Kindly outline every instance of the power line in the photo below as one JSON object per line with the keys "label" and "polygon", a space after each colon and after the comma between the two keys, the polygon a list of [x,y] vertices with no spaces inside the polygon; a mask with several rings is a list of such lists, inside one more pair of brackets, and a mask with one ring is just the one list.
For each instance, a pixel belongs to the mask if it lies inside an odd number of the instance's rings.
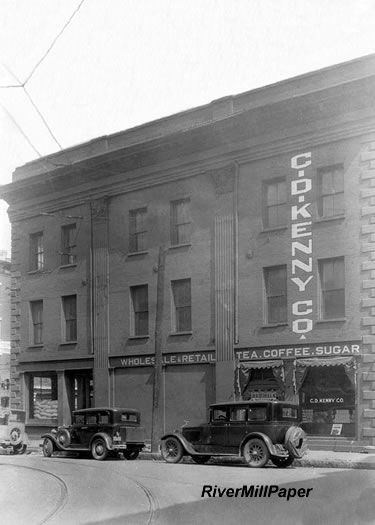
{"label": "power line", "polygon": [[8,116],[15,126],[31,147],[39,157],[42,157],[42,155],[34,145],[27,135],[23,130],[21,127],[10,112],[0,103],[0,105],[4,111]]}

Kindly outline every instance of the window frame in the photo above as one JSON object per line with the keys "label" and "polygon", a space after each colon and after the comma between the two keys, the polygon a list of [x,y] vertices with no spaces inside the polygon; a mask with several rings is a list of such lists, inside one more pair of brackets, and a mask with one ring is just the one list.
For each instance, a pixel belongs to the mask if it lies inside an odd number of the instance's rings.
{"label": "window frame", "polygon": [[[183,333],[192,333],[192,303],[191,282],[191,278],[184,278],[182,279],[171,280],[171,291],[172,313],[171,319],[172,321],[172,333],[176,334]],[[189,287],[189,303],[184,304],[180,305],[176,304],[176,292],[179,291],[175,288],[183,283],[188,283]],[[184,329],[180,329],[182,322],[179,314],[182,309],[189,310],[189,324],[182,327]]]}
{"label": "window frame", "polygon": [[[283,264],[263,268],[263,277],[264,299],[264,321],[266,325],[288,324],[288,297],[287,274],[287,264]],[[285,293],[281,294],[269,294],[269,281],[268,277],[271,271],[279,270],[284,268],[285,274],[285,278],[284,280],[285,284],[284,289]],[[280,297],[285,297],[285,319],[272,320],[270,314],[270,300]]]}
{"label": "window frame", "polygon": [[[285,177],[278,177],[272,179],[263,181],[262,196],[263,220],[263,229],[270,230],[280,228],[286,228],[288,225],[288,219],[287,208],[288,204],[287,187],[287,182]],[[278,196],[276,204],[269,204],[268,199],[268,189],[272,186],[279,186],[282,182],[285,187],[285,201],[279,202],[279,191],[277,188],[277,196]],[[279,219],[279,211],[278,211],[281,207],[285,207],[285,222],[281,223],[278,219],[276,224],[271,224],[270,217],[270,208],[277,208],[277,215]]]}
{"label": "window frame", "polygon": [[[190,207],[191,205],[191,201],[190,197],[184,197],[186,198],[177,199],[170,202],[170,240],[171,246],[176,246],[183,245],[191,243],[192,228],[191,211]],[[179,215],[178,206],[180,205],[186,205],[185,220],[179,220]],[[180,233],[180,228],[187,228],[184,234]]]}
{"label": "window frame", "polygon": [[[77,308],[77,294],[70,294],[72,295],[62,296],[61,300],[62,302],[63,326],[63,341],[66,343],[76,343],[78,335]],[[68,317],[69,312],[67,307],[69,306],[68,301],[74,299],[74,316]],[[70,335],[75,335],[75,338],[74,338]],[[72,331],[71,325],[74,329]]]}
{"label": "window frame", "polygon": [[[28,374],[28,402],[29,418],[33,420],[42,421],[57,421],[58,413],[58,409],[56,405],[56,417],[51,417],[39,418],[35,417],[36,408],[35,405],[36,401],[35,396],[36,398],[35,387],[36,389],[35,380],[36,378],[45,379],[51,379],[50,393],[50,397],[49,401],[57,401],[58,405],[58,392],[57,373],[49,372],[32,372]],[[40,388],[42,388],[42,382],[40,382]]]}
{"label": "window frame", "polygon": [[[44,303],[42,299],[30,301],[29,305],[30,313],[30,326],[31,330],[30,337],[30,342],[32,346],[43,346],[43,331],[44,326],[43,325]],[[40,314],[41,319],[36,319],[35,314]],[[37,306],[41,307],[39,312],[35,311]]]}
{"label": "window frame", "polygon": [[[321,321],[331,321],[337,319],[344,319],[346,314],[346,291],[345,268],[345,256],[334,257],[321,259],[318,260],[318,271],[319,277],[318,281],[319,285],[319,316]],[[326,290],[323,285],[324,273],[324,264],[332,263],[334,264],[336,262],[341,262],[343,267],[343,275],[339,277],[343,280],[343,287],[327,288]],[[341,290],[343,293],[343,309],[335,315],[331,316],[327,316],[327,309],[325,305],[325,294],[335,292],[340,292]],[[331,274],[337,277],[337,270],[333,269]]]}
{"label": "window frame", "polygon": [[44,245],[44,236],[43,231],[39,231],[33,233],[29,235],[29,271],[34,272],[43,271],[45,266]]}
{"label": "window frame", "polygon": [[[148,207],[141,207],[139,208],[131,209],[128,214],[129,238],[129,243],[128,247],[129,253],[135,253],[142,252],[147,250],[147,245],[146,238],[148,231],[146,226],[147,216]],[[142,217],[141,225],[139,227],[137,219],[140,217]],[[142,240],[140,243],[140,237]]]}
{"label": "window frame", "polygon": [[77,262],[76,248],[77,226],[75,222],[71,224],[66,224],[61,227],[61,266],[75,265]]}
{"label": "window frame", "polygon": [[[130,287],[131,318],[131,337],[149,337],[149,328],[150,330],[149,321],[149,288],[147,283],[145,284],[135,285]],[[147,309],[140,309],[136,311],[136,296],[137,290],[145,289],[146,293]],[[141,315],[147,313],[147,330],[145,334],[138,328],[142,328],[142,319],[139,326],[137,323],[137,315]]]}
{"label": "window frame", "polygon": [[[319,219],[331,219],[344,216],[345,214],[345,187],[344,168],[343,164],[335,164],[320,168],[317,170],[318,190],[317,207],[318,215]],[[338,191],[323,193],[323,185],[324,187],[323,179],[325,175],[329,174],[333,175],[336,171],[341,175],[342,179],[342,190]],[[324,198],[333,197],[332,214],[324,213]],[[339,212],[335,212],[335,197],[337,201],[338,195],[342,196],[343,202],[343,209]],[[333,179],[333,186],[335,185],[334,178]]]}

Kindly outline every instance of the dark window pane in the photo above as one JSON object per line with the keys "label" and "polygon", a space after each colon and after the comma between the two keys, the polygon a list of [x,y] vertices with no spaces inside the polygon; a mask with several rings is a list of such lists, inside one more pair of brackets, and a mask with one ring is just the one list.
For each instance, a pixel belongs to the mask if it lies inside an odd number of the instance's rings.
{"label": "dark window pane", "polygon": [[148,335],[149,328],[148,323],[149,314],[148,309],[148,285],[143,285],[141,286],[136,286],[131,288],[131,293],[133,308],[134,327],[133,330],[135,336],[142,335]]}
{"label": "dark window pane", "polygon": [[147,208],[141,208],[134,210],[130,210],[129,215],[129,251],[132,252],[142,251],[146,249],[146,236],[147,232],[146,225]]}
{"label": "dark window pane", "polygon": [[319,266],[320,272],[320,278],[322,294],[322,315],[325,319],[345,317],[345,277],[344,258],[343,257],[321,261]]}
{"label": "dark window pane", "polygon": [[189,243],[191,239],[191,229],[190,206],[190,199],[182,199],[184,200],[176,201],[171,203],[171,245],[178,244]]}
{"label": "dark window pane", "polygon": [[323,313],[325,319],[336,318],[340,318],[345,316],[345,290],[334,290],[332,291],[327,291],[323,292]]}
{"label": "dark window pane", "polygon": [[175,329],[177,332],[184,331],[191,331],[191,284],[190,279],[184,279],[186,280],[172,281],[172,287],[175,310]]}
{"label": "dark window pane", "polygon": [[272,323],[287,322],[287,293],[286,270],[285,266],[280,267],[270,268],[265,269],[265,284],[266,290],[267,312],[267,322]]}

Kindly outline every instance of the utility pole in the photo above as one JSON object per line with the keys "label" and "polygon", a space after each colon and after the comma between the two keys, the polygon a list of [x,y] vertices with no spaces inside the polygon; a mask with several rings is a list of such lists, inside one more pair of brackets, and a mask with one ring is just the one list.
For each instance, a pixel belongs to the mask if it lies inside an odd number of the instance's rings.
{"label": "utility pole", "polygon": [[151,446],[151,452],[157,452],[161,433],[161,420],[162,416],[161,409],[161,403],[162,366],[162,346],[163,338],[162,327],[164,315],[164,290],[165,272],[166,248],[160,245],[158,258],[157,277],[156,319],[155,322],[155,345],[154,368],[153,394],[152,417]]}

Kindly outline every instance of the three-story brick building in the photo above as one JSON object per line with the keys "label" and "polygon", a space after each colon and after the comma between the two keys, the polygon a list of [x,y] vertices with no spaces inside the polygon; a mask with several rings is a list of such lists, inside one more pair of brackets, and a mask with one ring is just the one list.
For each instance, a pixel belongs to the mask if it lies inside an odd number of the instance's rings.
{"label": "three-story brick building", "polygon": [[[36,160],[14,171],[13,182],[0,190],[7,202],[12,223],[12,405],[27,407],[29,434],[39,435],[42,426],[69,422],[71,409],[93,405],[124,405],[140,408],[150,437],[153,407],[159,412],[160,432],[178,427],[186,420],[204,419],[209,402],[237,397],[290,399],[302,404],[305,428],[312,435],[343,438],[375,445],[375,103],[375,57],[373,55],[230,97]],[[153,401],[155,389],[161,394]]]}

